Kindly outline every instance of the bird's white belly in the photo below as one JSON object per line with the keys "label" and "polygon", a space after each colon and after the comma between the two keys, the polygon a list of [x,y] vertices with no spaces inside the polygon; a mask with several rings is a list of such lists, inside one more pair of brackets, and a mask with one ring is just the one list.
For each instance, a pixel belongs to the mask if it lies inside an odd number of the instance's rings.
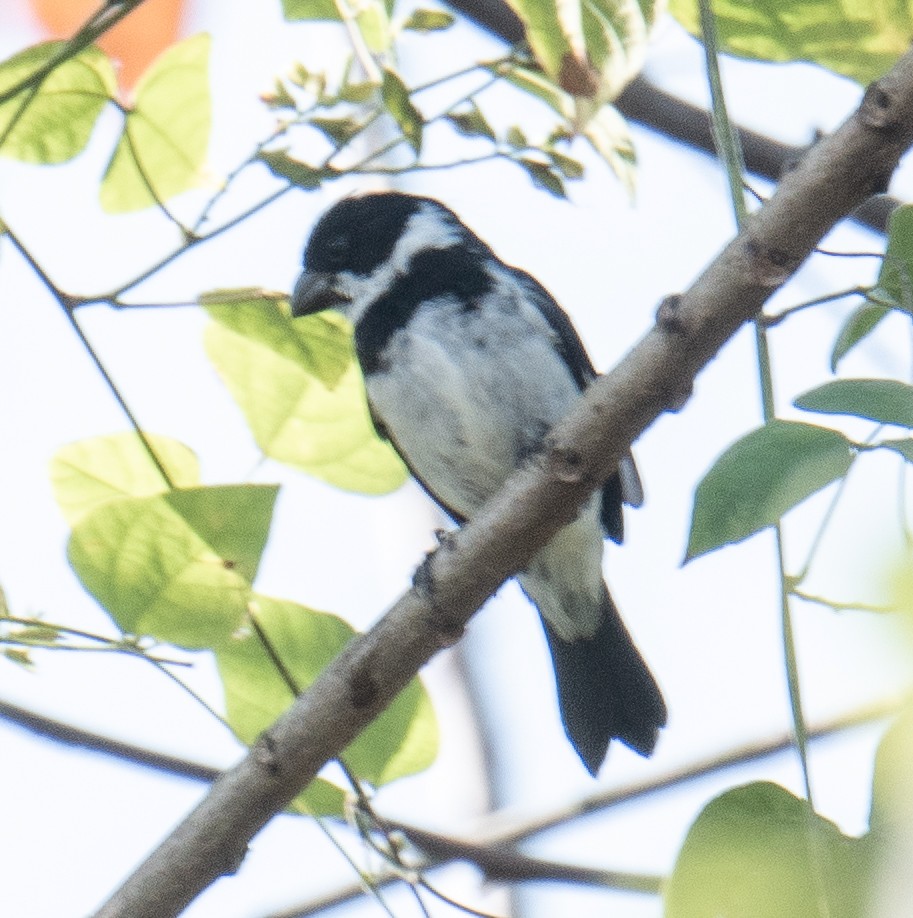
{"label": "bird's white belly", "polygon": [[515,340],[470,340],[456,327],[442,338],[438,327],[433,338],[420,323],[413,329],[398,331],[388,344],[385,368],[370,374],[365,381],[374,413],[412,469],[438,500],[463,517],[470,517],[504,482],[512,470],[538,447],[545,432],[566,413],[578,394],[574,381],[546,337],[517,335]]}

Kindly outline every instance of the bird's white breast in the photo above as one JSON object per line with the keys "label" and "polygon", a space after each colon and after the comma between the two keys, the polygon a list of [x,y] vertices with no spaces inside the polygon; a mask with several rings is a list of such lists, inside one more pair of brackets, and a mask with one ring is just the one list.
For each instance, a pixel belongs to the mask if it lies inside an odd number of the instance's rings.
{"label": "bird's white breast", "polygon": [[566,413],[579,393],[570,372],[555,350],[550,327],[535,307],[516,296],[491,296],[483,306],[484,318],[455,300],[444,297],[421,305],[405,328],[395,331],[387,345],[382,369],[367,376],[367,391],[375,413],[415,472],[439,500],[463,516],[469,516],[502,485],[508,474],[539,446],[544,433]]}

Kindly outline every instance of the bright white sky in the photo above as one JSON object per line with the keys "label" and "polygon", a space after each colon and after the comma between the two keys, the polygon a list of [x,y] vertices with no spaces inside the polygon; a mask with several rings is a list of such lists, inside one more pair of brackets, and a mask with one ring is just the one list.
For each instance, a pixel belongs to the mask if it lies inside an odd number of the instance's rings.
{"label": "bright white sky", "polygon": [[[694,486],[721,450],[760,421],[752,337],[743,332],[702,376],[686,409],[663,418],[635,447],[647,495],[645,507],[627,516],[627,543],[607,551],[609,585],[667,697],[671,720],[651,761],[614,745],[599,786],[623,786],[788,729],[771,539],[764,535],[681,568]],[[571,314],[598,368],[609,367],[646,330],[663,295],[685,288],[734,231],[723,176],[709,159],[636,127],[639,191],[633,206],[612,176],[594,159],[568,205],[535,191],[521,172],[502,164],[429,176],[405,186],[446,200],[507,261],[533,271]],[[127,427],[51,300],[7,245],[0,266],[0,426],[5,435],[4,473],[0,480],[0,579],[13,611],[101,629],[105,620],[65,564],[67,529],[51,498],[46,465],[60,444]],[[497,801],[519,814],[549,812],[596,788],[566,743],[558,721],[546,652],[532,610],[510,585],[473,622],[459,652],[436,659],[425,673],[441,723],[443,751],[432,770],[381,791],[376,804],[383,813],[444,831],[471,833],[484,810],[483,762],[458,673],[464,665],[487,712]],[[202,786],[45,742],[0,721],[0,786],[5,787],[0,906],[18,918],[81,915],[91,911],[203,793]],[[252,477],[284,484],[258,589],[344,615],[358,627],[368,625],[403,590],[441,520],[414,486],[381,500],[349,496],[267,462]],[[245,479],[259,459],[239,414],[202,354],[203,317],[195,311],[121,313],[96,308],[79,319],[147,429],[177,437],[198,451],[207,483]],[[180,691],[134,661],[45,654],[33,675],[0,661],[0,696],[106,734],[220,767],[237,759],[238,744]],[[81,163],[52,170],[0,163],[3,216],[66,289],[92,291],[146,263],[171,237],[153,218],[102,216],[80,177],[98,168],[105,140],[101,136]],[[291,62],[334,53],[332,30],[283,25],[276,4],[199,1],[188,31],[213,31],[218,108],[212,164],[217,175],[242,157],[271,124],[256,98]],[[621,870],[667,873],[694,814],[723,787],[762,776],[801,791],[798,761],[788,754],[541,837],[531,852]],[[890,623],[861,613],[834,614],[808,605],[795,612],[807,716],[811,724],[896,692],[907,683],[906,663]],[[317,195],[293,194],[214,245],[203,246],[143,289],[143,299],[184,300],[207,288],[251,285],[287,290],[294,280],[304,239],[317,214],[352,185]],[[239,876],[221,881],[186,912],[193,918],[251,918],[309,900],[353,879],[352,871],[309,821],[280,817],[257,838]],[[843,599],[876,600],[872,586],[897,545],[897,463],[873,455],[858,463],[808,589]],[[725,69],[733,116],[748,126],[798,144],[839,123],[860,97],[860,88],[807,67],[760,67],[735,63]],[[851,834],[865,831],[876,727],[815,747],[812,773],[819,810]],[[848,305],[840,304],[795,319],[773,334],[777,405],[788,416],[791,397],[828,379],[829,350]],[[635,918],[660,915],[658,900],[548,887],[523,891],[530,914],[614,915]],[[697,48],[671,26],[660,30],[649,72],[670,89],[702,102],[705,93]],[[777,302],[780,307],[873,278],[875,262],[818,258]],[[886,325],[873,343],[844,362],[846,375],[909,375],[909,337],[900,324]],[[467,28],[425,50],[417,40],[403,54],[407,75],[442,70],[487,42]],[[504,913],[507,904],[495,890],[477,891],[473,870],[458,866],[436,876],[437,884],[465,902]],[[829,492],[790,515],[786,553],[799,565]],[[4,56],[40,38],[16,3],[0,7],[0,52]],[[876,251],[881,241],[850,226],[828,239],[829,248]],[[218,684],[205,661],[188,678],[218,706]],[[397,916],[416,914],[412,901],[393,896]],[[251,176],[244,196],[262,194],[264,175]],[[380,914],[370,900],[345,915]],[[516,104],[505,92],[490,113]]]}

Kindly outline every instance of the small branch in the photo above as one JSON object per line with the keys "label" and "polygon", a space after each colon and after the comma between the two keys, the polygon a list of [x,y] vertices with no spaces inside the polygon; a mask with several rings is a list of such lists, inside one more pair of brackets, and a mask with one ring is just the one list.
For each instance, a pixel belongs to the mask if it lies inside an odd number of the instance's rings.
{"label": "small branch", "polygon": [[117,105],[124,119],[122,137],[125,141],[133,164],[141,180],[143,186],[149,194],[158,210],[178,231],[184,240],[188,240],[194,236],[189,228],[184,226],[166,205],[154,185],[147,171],[134,141],[131,129],[131,112],[122,106]]}
{"label": "small branch", "polygon": [[56,68],[77,55],[95,42],[105,33],[139,6],[145,0],[106,0],[65,44],[48,62],[4,91],[0,92],[0,105],[12,99],[21,92],[39,88],[44,81]]}
{"label": "small branch", "polygon": [[133,279],[112,291],[92,298],[89,302],[112,301],[119,300],[122,295],[150,278],[198,245],[216,238],[270,205],[296,187],[290,184],[263,199],[244,211],[202,236],[192,236],[183,244],[173,250]]}
{"label": "small branch", "polygon": [[132,764],[137,764],[193,780],[211,782],[221,773],[219,769],[192,762],[182,758],[152,751],[135,745],[99,735],[42,715],[7,701],[0,700],[0,717],[17,724],[33,733],[61,743],[104,754]]}
{"label": "small branch", "polygon": [[760,324],[769,329],[778,325],[793,315],[803,310],[852,296],[866,296],[871,288],[860,286],[856,286],[842,291],[824,295],[792,306],[775,315],[762,315],[759,319]]}
{"label": "small branch", "polygon": [[480,869],[487,881],[504,882],[553,881],[589,885],[626,891],[655,895],[661,891],[662,878],[657,876],[607,870],[563,863],[531,857],[520,852],[512,845],[484,844],[461,840],[398,823],[391,823],[391,827],[400,831],[435,864],[466,860]]}
{"label": "small branch", "polygon": [[375,85],[379,85],[382,81],[382,74],[369,49],[357,23],[356,17],[346,0],[335,0],[335,5],[348,35],[355,57],[358,61],[368,81]]}
{"label": "small branch", "polygon": [[8,238],[19,254],[24,259],[61,307],[71,327],[111,393],[133,428],[153,464],[169,489],[173,489],[173,483],[168,472],[126,401],[75,318],[74,308],[79,302],[59,288],[20,241],[8,224],[4,223],[3,237]]}
{"label": "small branch", "polygon": [[882,614],[896,612],[896,608],[886,605],[869,604],[860,602],[841,602],[810,594],[798,589],[793,589],[790,594],[801,600],[828,608],[836,612],[847,611],[862,611]]}

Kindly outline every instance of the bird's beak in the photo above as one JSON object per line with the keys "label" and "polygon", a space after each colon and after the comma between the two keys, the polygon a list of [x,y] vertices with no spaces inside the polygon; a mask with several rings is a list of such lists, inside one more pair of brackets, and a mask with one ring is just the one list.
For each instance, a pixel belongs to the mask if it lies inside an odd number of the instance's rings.
{"label": "bird's beak", "polygon": [[304,316],[341,305],[349,299],[336,289],[336,275],[329,273],[304,271],[296,284],[291,300],[291,309],[293,317]]}

